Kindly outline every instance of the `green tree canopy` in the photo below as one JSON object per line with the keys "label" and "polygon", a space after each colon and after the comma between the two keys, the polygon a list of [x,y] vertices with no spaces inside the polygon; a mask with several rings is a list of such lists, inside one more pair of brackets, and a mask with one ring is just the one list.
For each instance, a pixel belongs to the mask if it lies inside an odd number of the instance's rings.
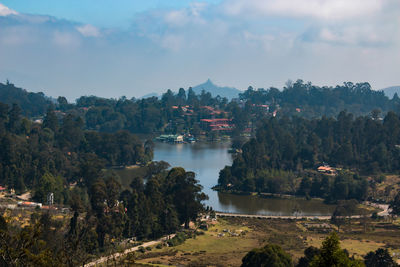
{"label": "green tree canopy", "polygon": [[350,267],[363,266],[363,263],[359,261],[350,258],[345,251],[341,249],[339,240],[338,236],[336,232],[332,232],[323,242],[319,255],[316,255],[311,262],[309,266],[312,267]]}
{"label": "green tree canopy", "polygon": [[364,258],[364,262],[366,266],[367,267],[394,267],[399,266],[394,261],[390,255],[389,251],[386,249],[380,248],[373,252],[369,252]]}
{"label": "green tree canopy", "polygon": [[271,244],[269,244],[261,248],[254,249],[247,253],[242,260],[242,267],[289,267],[293,266],[291,256],[284,251],[280,246]]}

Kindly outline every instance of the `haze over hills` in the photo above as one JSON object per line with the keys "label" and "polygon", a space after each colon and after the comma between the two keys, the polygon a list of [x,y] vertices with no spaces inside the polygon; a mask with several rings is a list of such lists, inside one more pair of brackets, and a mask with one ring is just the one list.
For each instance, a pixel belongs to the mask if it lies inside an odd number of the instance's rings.
{"label": "haze over hills", "polygon": [[229,99],[236,98],[241,91],[235,88],[231,87],[220,87],[216,85],[209,79],[204,83],[196,86],[192,88],[196,94],[201,94],[201,91],[204,90],[211,93],[214,98],[218,95],[222,96],[220,97],[225,97]]}
{"label": "haze over hills", "polygon": [[389,98],[393,98],[393,97],[396,92],[399,96],[400,92],[400,86],[392,86],[387,88],[381,89],[384,91],[385,95],[389,97]]}
{"label": "haze over hills", "polygon": [[[198,95],[200,95],[203,89],[207,92],[210,92],[213,97],[215,97],[218,95],[222,97],[226,97],[229,101],[233,98],[237,98],[239,93],[241,93],[241,91],[235,88],[231,87],[224,86],[222,87],[219,86],[214,84],[209,78],[207,81],[203,83],[196,86],[192,87],[193,91]],[[147,98],[156,96],[160,98],[162,94],[158,94],[153,92],[142,96],[142,98]]]}

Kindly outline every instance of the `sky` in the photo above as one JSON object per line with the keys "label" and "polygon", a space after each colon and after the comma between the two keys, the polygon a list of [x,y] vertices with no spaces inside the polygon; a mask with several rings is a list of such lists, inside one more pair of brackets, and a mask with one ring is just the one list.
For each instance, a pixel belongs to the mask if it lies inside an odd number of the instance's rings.
{"label": "sky", "polygon": [[72,101],[82,95],[95,95],[105,97],[137,97],[154,92],[160,93],[170,89],[186,88],[202,83],[209,78],[218,85],[229,86],[244,90],[250,85],[256,88],[283,87],[288,79],[309,81],[314,84],[332,86],[348,81],[357,82],[369,82],[375,90],[400,84],[400,0],[215,0],[201,1],[179,0],[34,0],[0,0],[0,83],[8,79],[17,86],[25,88],[29,91],[41,91],[50,96],[65,96]]}

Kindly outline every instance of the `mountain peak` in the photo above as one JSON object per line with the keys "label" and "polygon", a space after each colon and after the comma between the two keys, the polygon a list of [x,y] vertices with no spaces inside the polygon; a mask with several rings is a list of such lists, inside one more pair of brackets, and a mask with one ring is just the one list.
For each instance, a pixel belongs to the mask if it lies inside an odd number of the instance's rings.
{"label": "mountain peak", "polygon": [[207,84],[212,85],[214,84],[212,82],[209,77],[206,82],[203,84],[205,84],[209,85]]}
{"label": "mountain peak", "polygon": [[240,92],[238,89],[230,87],[221,87],[214,84],[211,80],[212,79],[206,79],[208,80],[204,83],[193,87],[193,89],[196,93],[197,94],[201,94],[201,91],[204,90],[211,93],[213,97],[219,95],[222,97],[226,97],[229,99],[236,98]]}

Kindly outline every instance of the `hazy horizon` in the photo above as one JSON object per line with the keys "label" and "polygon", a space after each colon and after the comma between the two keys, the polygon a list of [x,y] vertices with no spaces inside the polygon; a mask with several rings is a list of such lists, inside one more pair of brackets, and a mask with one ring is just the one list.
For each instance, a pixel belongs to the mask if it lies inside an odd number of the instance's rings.
{"label": "hazy horizon", "polygon": [[95,95],[103,97],[140,97],[149,93],[161,93],[168,89],[175,91],[181,87],[186,88],[203,83],[209,78],[218,86],[227,86],[243,90],[250,86],[256,88],[283,87],[286,81],[300,79],[318,85],[334,86],[346,82],[369,82],[376,90],[400,85],[398,66],[400,61],[400,2],[396,0],[357,0],[353,1],[333,0],[271,0],[265,1],[257,0],[159,1],[155,0],[110,2],[105,0],[60,0],[55,3],[51,0],[17,1],[6,0],[0,2],[0,82],[8,79],[17,86],[32,91],[41,91],[52,97],[65,96],[71,101],[82,95]]}

